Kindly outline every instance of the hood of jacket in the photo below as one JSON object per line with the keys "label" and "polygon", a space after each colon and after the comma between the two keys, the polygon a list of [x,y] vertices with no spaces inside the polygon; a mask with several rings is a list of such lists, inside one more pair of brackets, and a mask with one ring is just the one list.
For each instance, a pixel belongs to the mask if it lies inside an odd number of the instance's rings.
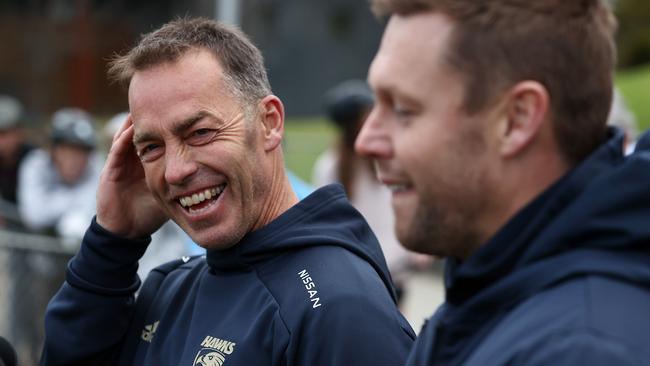
{"label": "hood of jacket", "polygon": [[349,202],[341,184],[331,184],[317,190],[299,202],[266,226],[245,235],[239,243],[226,250],[207,250],[207,262],[213,271],[244,270],[260,262],[266,261],[290,252],[321,246],[335,246],[343,248],[353,253],[367,262],[373,267],[395,300],[395,296],[390,275],[378,241],[363,217]]}
{"label": "hood of jacket", "polygon": [[594,275],[605,276],[650,287],[650,151],[638,151],[628,157],[623,156],[623,132],[610,128],[608,141],[591,154],[587,159],[560,179],[518,213],[494,236],[465,262],[449,259],[445,273],[446,301],[440,312],[437,341],[437,357],[444,364],[458,364],[475,348],[498,321],[517,304],[536,293],[577,276]]}

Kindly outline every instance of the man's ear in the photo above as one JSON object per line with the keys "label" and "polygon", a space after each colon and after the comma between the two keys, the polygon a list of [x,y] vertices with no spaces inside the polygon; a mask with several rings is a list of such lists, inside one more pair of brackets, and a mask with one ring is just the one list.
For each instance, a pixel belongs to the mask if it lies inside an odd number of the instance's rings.
{"label": "man's ear", "polygon": [[276,149],[281,143],[284,130],[284,108],[280,99],[276,96],[272,95],[268,95],[260,101],[259,105],[262,125],[264,133],[264,148],[266,152]]}
{"label": "man's ear", "polygon": [[505,117],[500,121],[501,125],[499,129],[500,149],[501,155],[505,157],[511,157],[516,155],[529,146],[533,140],[539,136],[545,123],[550,122],[549,118],[549,106],[550,100],[548,92],[545,86],[536,81],[522,81],[513,86],[507,93],[503,111]]}

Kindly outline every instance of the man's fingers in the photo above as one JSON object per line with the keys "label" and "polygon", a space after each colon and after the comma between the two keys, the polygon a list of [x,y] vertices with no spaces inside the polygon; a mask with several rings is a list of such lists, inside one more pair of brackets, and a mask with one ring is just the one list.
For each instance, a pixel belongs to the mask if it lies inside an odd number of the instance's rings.
{"label": "man's fingers", "polygon": [[128,154],[135,154],[135,152],[132,141],[134,132],[130,113],[124,122],[115,134],[114,134],[106,165],[114,166],[123,163],[124,159],[128,157]]}
{"label": "man's fingers", "polygon": [[134,132],[133,125],[131,124],[126,127],[124,131],[120,131],[119,136],[117,133],[112,145],[106,161],[106,167],[111,170],[115,170],[117,172],[121,171],[128,167],[133,167],[135,163],[139,164],[139,158],[138,158],[132,141]]}
{"label": "man's fingers", "polygon": [[134,150],[132,139],[134,134],[133,125],[129,125],[124,131],[119,132],[119,136],[117,133],[112,145],[110,154],[118,156],[122,158],[125,152]]}
{"label": "man's fingers", "polygon": [[112,140],[114,144],[115,142],[124,132],[126,130],[131,126],[133,125],[131,114],[128,114],[126,119],[114,135]]}

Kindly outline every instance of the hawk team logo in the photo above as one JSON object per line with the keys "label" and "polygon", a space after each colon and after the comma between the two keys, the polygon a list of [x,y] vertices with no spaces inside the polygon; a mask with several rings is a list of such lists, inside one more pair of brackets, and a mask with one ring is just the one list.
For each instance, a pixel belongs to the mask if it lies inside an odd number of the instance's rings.
{"label": "hawk team logo", "polygon": [[194,366],[222,366],[225,361],[225,356],[216,351],[209,349],[202,349],[197,356],[194,363]]}
{"label": "hawk team logo", "polygon": [[226,360],[226,355],[230,355],[234,350],[236,343],[209,336],[206,337],[201,344],[201,349],[196,356],[193,365],[196,366],[223,366]]}

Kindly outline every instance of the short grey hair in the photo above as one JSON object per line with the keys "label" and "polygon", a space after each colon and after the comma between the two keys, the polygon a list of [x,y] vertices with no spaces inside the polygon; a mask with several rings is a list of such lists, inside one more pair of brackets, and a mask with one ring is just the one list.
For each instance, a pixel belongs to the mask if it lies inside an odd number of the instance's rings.
{"label": "short grey hair", "polygon": [[217,58],[224,69],[224,76],[227,87],[233,96],[250,105],[254,104],[266,96],[272,93],[261,52],[242,31],[234,27],[228,26],[213,20],[202,18],[180,18],[166,24],[154,31],[144,35],[138,44],[124,55],[115,57],[110,63],[108,72],[110,79],[127,85],[136,72],[167,62],[174,62],[191,50],[202,49],[208,50]]}

